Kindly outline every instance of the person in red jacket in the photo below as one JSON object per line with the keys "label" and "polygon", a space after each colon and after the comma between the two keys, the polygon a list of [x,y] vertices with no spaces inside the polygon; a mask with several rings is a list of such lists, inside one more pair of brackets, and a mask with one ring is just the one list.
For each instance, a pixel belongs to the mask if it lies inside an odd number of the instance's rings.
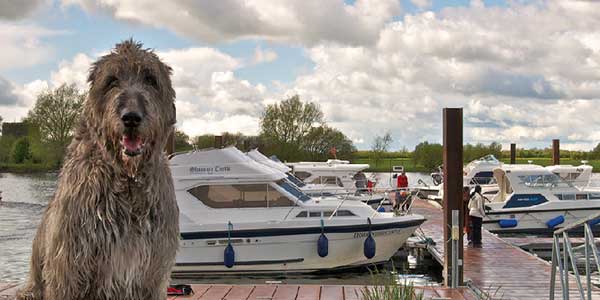
{"label": "person in red jacket", "polygon": [[408,193],[406,192],[408,185],[408,179],[404,171],[402,171],[402,173],[397,176],[397,185],[395,201],[397,203],[393,206],[398,207],[406,201],[406,197]]}
{"label": "person in red jacket", "polygon": [[397,188],[400,189],[406,189],[408,186],[408,179],[404,171],[403,170],[401,174],[397,176]]}

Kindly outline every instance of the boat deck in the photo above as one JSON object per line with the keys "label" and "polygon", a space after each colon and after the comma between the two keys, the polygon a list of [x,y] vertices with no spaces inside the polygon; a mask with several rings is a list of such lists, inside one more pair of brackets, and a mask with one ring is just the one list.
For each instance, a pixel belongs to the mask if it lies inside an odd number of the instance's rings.
{"label": "boat deck", "polygon": [[[168,299],[190,299],[197,300],[201,299],[212,300],[224,299],[229,300],[272,299],[289,300],[293,299],[298,300],[358,300],[363,299],[361,290],[364,288],[360,286],[324,285],[291,285],[286,284],[268,285],[223,285],[191,284],[194,294],[189,296],[176,296],[168,297]],[[477,299],[472,292],[466,288],[456,289],[452,289],[441,287],[416,287],[416,292],[424,295],[423,299],[471,300]],[[14,299],[14,295],[18,288],[17,284],[0,284],[0,300]]]}
{"label": "boat deck", "polygon": [[[488,232],[483,229],[483,248],[464,247],[464,278],[471,281],[480,290],[500,299],[549,299],[550,285],[551,264],[531,254]],[[427,220],[421,227],[424,236],[432,239],[436,243],[428,247],[429,251],[437,261],[443,264],[444,255],[443,234],[442,226],[443,220],[442,210],[426,201],[416,201],[413,205],[412,212],[426,216]],[[570,292],[571,297],[578,298],[579,294],[575,279],[572,275],[569,280]],[[560,280],[557,275],[557,289],[555,293],[556,300],[562,298],[562,293],[560,289]],[[593,296],[600,298],[600,292],[599,288],[593,288]]]}

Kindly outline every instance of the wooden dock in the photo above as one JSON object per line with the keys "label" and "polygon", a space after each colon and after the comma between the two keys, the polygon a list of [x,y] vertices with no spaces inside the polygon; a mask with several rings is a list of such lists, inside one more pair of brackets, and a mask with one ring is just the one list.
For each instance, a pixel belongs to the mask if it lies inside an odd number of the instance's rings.
{"label": "wooden dock", "polygon": [[[321,285],[296,285],[290,284],[262,285],[227,285],[217,284],[213,285],[203,284],[191,284],[194,294],[189,296],[176,296],[168,297],[168,299],[215,300],[221,299],[226,300],[249,300],[253,299],[272,300],[358,300],[363,299],[362,294],[363,286]],[[424,299],[473,300],[477,299],[471,291],[465,288],[456,289],[452,289],[441,287],[416,287],[415,289],[417,294],[422,294]],[[4,300],[13,299],[18,287],[16,284],[0,284],[0,300]]]}
{"label": "wooden dock", "polygon": [[[464,247],[464,275],[465,281],[469,280],[480,290],[500,299],[549,299],[550,285],[551,264],[531,254],[488,232],[483,229],[483,248]],[[442,223],[443,221],[442,210],[425,201],[416,201],[413,205],[412,212],[426,216],[427,220],[421,227],[424,236],[433,240],[435,244],[428,247],[429,251],[436,260],[443,264],[444,251]],[[580,297],[574,276],[569,281],[571,297],[575,299]],[[557,275],[557,289],[555,293],[556,299],[561,299],[560,280]],[[600,299],[600,290],[595,288],[592,294]]]}

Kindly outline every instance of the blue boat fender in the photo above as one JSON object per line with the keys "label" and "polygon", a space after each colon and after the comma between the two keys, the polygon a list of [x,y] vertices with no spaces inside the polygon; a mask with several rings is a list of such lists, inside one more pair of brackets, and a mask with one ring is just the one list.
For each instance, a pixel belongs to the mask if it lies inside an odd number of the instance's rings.
{"label": "blue boat fender", "polygon": [[317,247],[318,255],[321,257],[326,257],[328,254],[328,238],[325,236],[324,231],[324,222],[322,218],[321,220],[321,234],[319,238],[317,243]]}
{"label": "blue boat fender", "polygon": [[553,228],[560,224],[564,223],[565,220],[563,215],[560,215],[547,221],[546,224],[548,227],[549,228]]}
{"label": "blue boat fender", "polygon": [[385,212],[385,207],[381,206],[377,209],[377,212],[381,212],[379,213]]}
{"label": "blue boat fender", "polygon": [[518,225],[518,221],[515,219],[502,219],[498,221],[499,226],[502,228],[512,228],[517,226]]}
{"label": "blue boat fender", "polygon": [[365,239],[364,246],[364,256],[368,259],[370,259],[374,257],[376,252],[376,243],[372,235],[371,228],[371,222],[370,218],[367,218],[369,226],[369,232],[367,238]]}
{"label": "blue boat fender", "polygon": [[235,252],[231,243],[231,231],[233,230],[233,226],[231,222],[229,222],[228,225],[228,244],[225,249],[224,252],[224,264],[227,268],[231,268],[234,266],[235,262]]}
{"label": "blue boat fender", "polygon": [[600,224],[600,218],[596,218],[596,219],[589,220],[588,222],[589,226],[594,226],[598,224]]}

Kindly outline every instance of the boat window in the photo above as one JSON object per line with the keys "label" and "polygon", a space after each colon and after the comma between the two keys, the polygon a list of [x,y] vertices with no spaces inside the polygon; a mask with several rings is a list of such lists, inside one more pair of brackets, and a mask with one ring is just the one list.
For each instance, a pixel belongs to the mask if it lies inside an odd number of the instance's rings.
{"label": "boat window", "polygon": [[189,193],[209,207],[214,208],[250,208],[267,207],[292,206],[293,202],[288,199],[275,189],[266,184],[242,184],[238,185],[220,185],[198,186],[188,190]]}
{"label": "boat window", "polygon": [[555,194],[555,195],[558,199],[559,200],[563,200],[563,195],[561,194]]}
{"label": "boat window", "polygon": [[302,187],[306,185],[306,183],[305,183],[298,178],[292,174],[288,174],[288,175],[287,179],[292,183],[299,187]]}
{"label": "boat window", "polygon": [[333,211],[324,211],[323,213],[323,217],[330,217],[332,215]]}
{"label": "boat window", "polygon": [[474,177],[471,180],[470,184],[474,185],[475,184],[491,184],[495,183],[495,180],[493,176],[493,172],[489,171],[483,171],[485,172],[480,172],[476,173]]}
{"label": "boat window", "polygon": [[310,183],[315,184],[335,185],[336,185],[340,187],[343,187],[342,181],[338,177],[332,176],[321,176],[315,179]]}
{"label": "boat window", "polygon": [[600,199],[600,193],[589,193],[589,199],[592,200],[596,200]]}
{"label": "boat window", "polygon": [[294,175],[301,180],[304,180],[312,175],[311,173],[303,171],[298,171],[294,172]]}
{"label": "boat window", "polygon": [[575,195],[573,194],[563,194],[563,199],[561,200],[575,200]]}
{"label": "boat window", "polygon": [[587,200],[587,194],[576,194],[576,200]]}
{"label": "boat window", "polygon": [[303,211],[301,212],[295,216],[297,217],[295,218],[306,218],[307,216],[307,211]]}
{"label": "boat window", "polygon": [[336,216],[342,217],[351,216],[355,216],[355,214],[348,210],[339,210],[336,212]]}
{"label": "boat window", "polygon": [[309,217],[321,217],[321,212],[309,212]]}
{"label": "boat window", "polygon": [[286,179],[282,179],[282,180],[277,181],[277,185],[278,185],[291,194],[303,202],[310,200],[311,198]]}
{"label": "boat window", "polygon": [[532,175],[528,175],[518,176],[522,183],[526,186],[532,188],[546,188],[569,187],[573,187],[571,184],[563,180],[555,174],[536,174]]}

